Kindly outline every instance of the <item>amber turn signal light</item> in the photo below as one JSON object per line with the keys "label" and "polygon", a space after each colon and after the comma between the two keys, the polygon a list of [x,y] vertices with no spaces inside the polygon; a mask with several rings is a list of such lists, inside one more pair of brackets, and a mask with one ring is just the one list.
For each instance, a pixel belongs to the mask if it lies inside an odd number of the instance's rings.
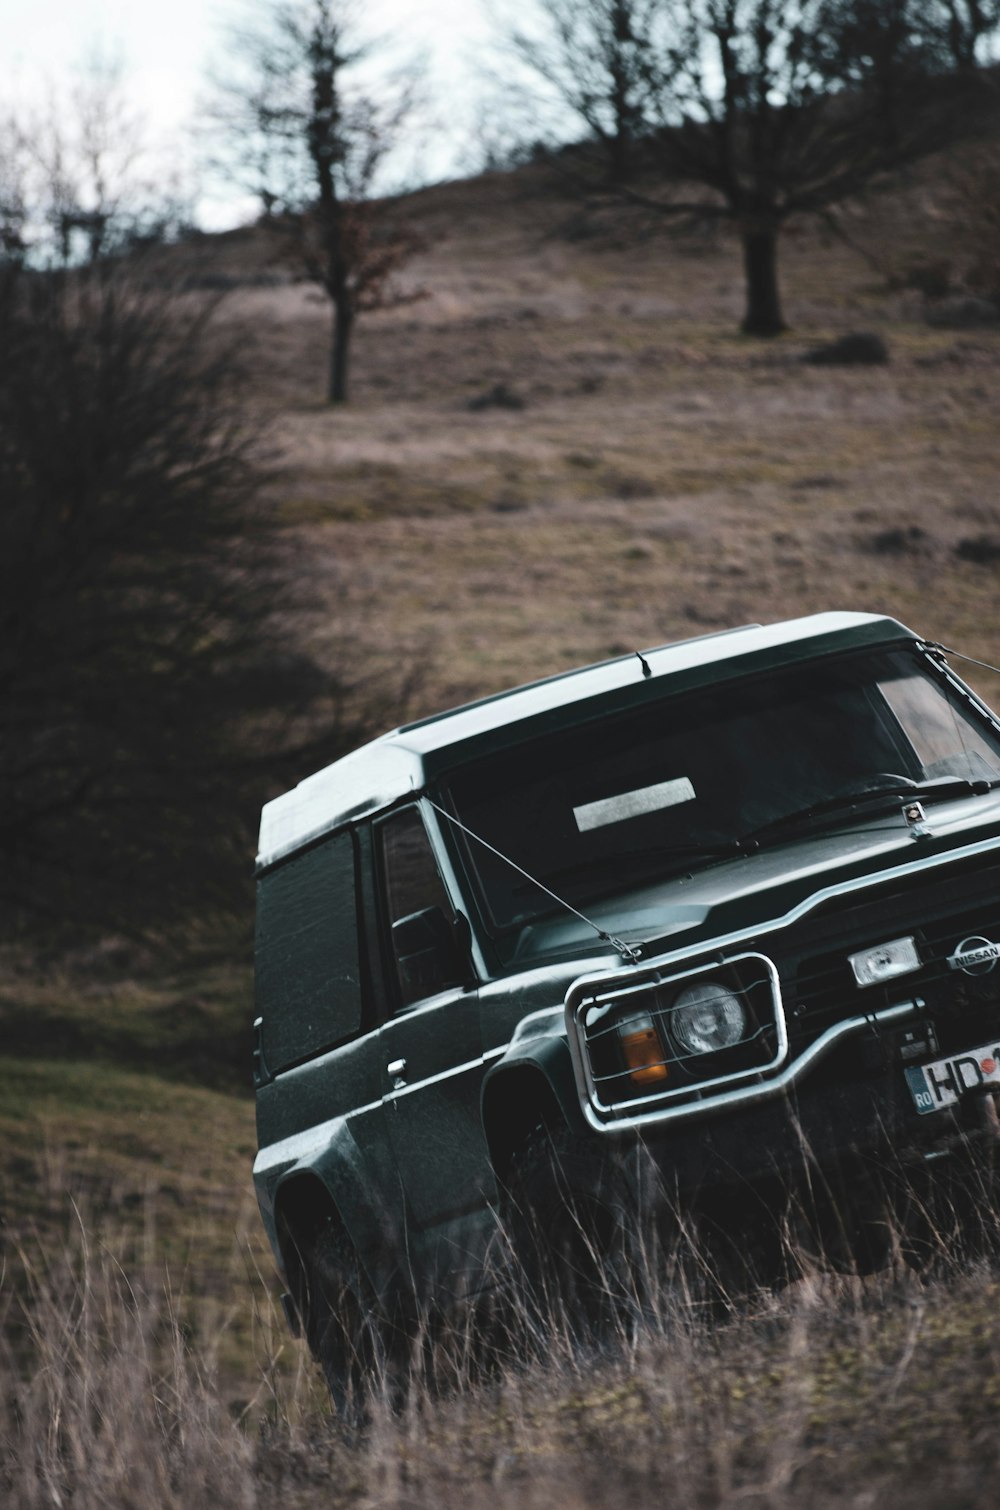
{"label": "amber turn signal light", "polygon": [[624,1059],[631,1079],[635,1084],[644,1085],[666,1080],[668,1076],[668,1069],[664,1061],[664,1049],[658,1032],[650,1014],[636,1014],[619,1023],[618,1030]]}

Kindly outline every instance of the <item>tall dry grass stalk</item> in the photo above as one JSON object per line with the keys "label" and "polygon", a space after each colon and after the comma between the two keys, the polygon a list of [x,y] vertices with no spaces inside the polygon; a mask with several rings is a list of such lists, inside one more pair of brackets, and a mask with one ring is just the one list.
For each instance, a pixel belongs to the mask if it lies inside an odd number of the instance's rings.
{"label": "tall dry grass stalk", "polygon": [[373,1380],[363,1427],[334,1421],[303,1348],[287,1341],[259,1276],[251,1271],[238,1303],[257,1308],[252,1389],[236,1400],[224,1368],[224,1321],[212,1331],[193,1268],[179,1288],[156,1258],[154,1209],[136,1242],[72,1207],[61,1245],[12,1240],[0,1289],[0,1502],[14,1510],[59,1507],[101,1510],[237,1510],[275,1506],[471,1510],[605,1510],[668,1503],[687,1506],[993,1506],[1000,1463],[1000,1350],[994,1318],[1000,1308],[1000,1282],[983,1244],[979,1259],[932,1279],[893,1266],[872,1277],[822,1274],[799,1253],[799,1278],[778,1294],[762,1291],[704,1311],[676,1270],[659,1263],[604,1335],[583,1336],[574,1317],[510,1282],[501,1306],[426,1320],[394,1363]]}
{"label": "tall dry grass stalk", "polygon": [[180,1507],[191,1503],[191,1485],[207,1500],[231,1503],[234,1485],[249,1478],[251,1456],[246,1439],[233,1431],[209,1363],[189,1350],[166,1276],[143,1264],[126,1269],[117,1255],[91,1234],[79,1216],[64,1248],[56,1253],[21,1244],[12,1258],[20,1271],[19,1293],[5,1293],[0,1383],[3,1410],[2,1473],[12,1502],[26,1507],[134,1505]]}

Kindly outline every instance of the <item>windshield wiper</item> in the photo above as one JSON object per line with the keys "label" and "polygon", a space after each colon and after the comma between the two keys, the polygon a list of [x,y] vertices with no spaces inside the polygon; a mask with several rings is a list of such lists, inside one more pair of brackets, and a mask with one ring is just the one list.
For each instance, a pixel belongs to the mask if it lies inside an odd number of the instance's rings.
{"label": "windshield wiper", "polygon": [[944,801],[970,795],[983,795],[1000,783],[952,777],[920,782],[905,777],[888,775],[879,782],[841,792],[770,820],[740,836],[738,847],[753,846],[790,828],[805,826],[818,819],[833,818],[847,812],[894,803],[900,799]]}

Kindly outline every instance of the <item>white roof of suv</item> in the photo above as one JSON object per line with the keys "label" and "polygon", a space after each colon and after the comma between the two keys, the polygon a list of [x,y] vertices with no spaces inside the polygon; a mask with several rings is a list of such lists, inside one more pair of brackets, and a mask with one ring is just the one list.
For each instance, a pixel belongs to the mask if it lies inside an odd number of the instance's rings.
{"label": "white roof of suv", "polygon": [[919,637],[894,620],[883,616],[846,612],[829,612],[765,626],[751,625],[632,654],[528,684],[394,730],[338,760],[263,806],[257,865],[262,870],[331,830],[421,791],[436,775],[470,757],[576,722],[582,723],[703,682],[739,674],[732,662],[750,657],[745,671],[860,647]]}

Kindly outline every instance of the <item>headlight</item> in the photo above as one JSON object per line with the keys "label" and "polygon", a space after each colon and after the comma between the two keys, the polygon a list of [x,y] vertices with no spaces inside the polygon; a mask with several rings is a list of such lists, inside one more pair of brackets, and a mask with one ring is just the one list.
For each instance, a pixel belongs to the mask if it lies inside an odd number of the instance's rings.
{"label": "headlight", "polygon": [[682,1048],[690,1054],[702,1054],[720,1051],[739,1043],[744,1036],[747,1025],[747,1014],[738,997],[725,986],[710,980],[700,980],[682,990],[673,1004],[669,1020],[671,1034]]}

